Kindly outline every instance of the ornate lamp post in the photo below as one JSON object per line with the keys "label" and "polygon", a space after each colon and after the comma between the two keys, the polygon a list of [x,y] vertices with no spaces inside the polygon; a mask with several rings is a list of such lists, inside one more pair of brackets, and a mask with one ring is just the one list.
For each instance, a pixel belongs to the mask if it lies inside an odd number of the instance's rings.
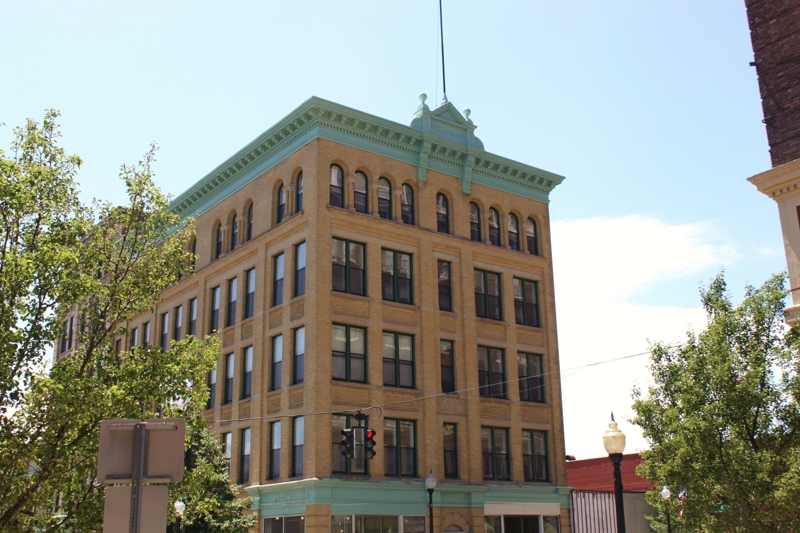
{"label": "ornate lamp post", "polygon": [[436,479],[433,475],[431,470],[428,477],[426,478],[425,483],[429,496],[429,501],[428,505],[429,509],[429,520],[430,528],[429,533],[434,533],[433,528],[433,516],[432,497],[437,483]]}
{"label": "ornate lamp post", "polygon": [[605,448],[614,467],[615,505],[616,509],[617,533],[626,533],[624,516],[623,493],[623,489],[620,464],[622,462],[626,439],[624,434],[618,428],[612,412],[609,427],[603,435],[603,443]]}
{"label": "ornate lamp post", "polygon": [[175,510],[177,514],[176,525],[176,529],[177,533],[181,533],[181,524],[182,514],[184,513],[186,506],[182,501],[176,501],[174,505]]}
{"label": "ornate lamp post", "polygon": [[[668,501],[671,495],[670,490],[664,485],[660,494],[663,500]],[[667,503],[666,514],[668,530],[668,533],[671,533],[671,528],[669,508]]]}

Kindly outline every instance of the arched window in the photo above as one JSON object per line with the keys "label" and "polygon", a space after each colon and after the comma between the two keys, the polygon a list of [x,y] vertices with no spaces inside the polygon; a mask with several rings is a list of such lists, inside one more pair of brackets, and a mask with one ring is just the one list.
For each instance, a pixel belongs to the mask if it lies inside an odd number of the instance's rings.
{"label": "arched window", "polygon": [[409,185],[405,184],[402,187],[401,201],[402,207],[402,220],[404,224],[414,225],[414,203],[413,190]]}
{"label": "arched window", "polygon": [[337,165],[331,165],[330,170],[330,205],[336,207],[344,207],[343,182],[344,177],[342,168]]}
{"label": "arched window", "polygon": [[231,223],[231,240],[229,246],[229,250],[234,250],[238,242],[239,231],[238,230],[238,218],[234,212],[234,214]]}
{"label": "arched window", "polygon": [[526,223],[526,227],[527,243],[528,252],[532,255],[538,255],[538,244],[536,224],[535,221],[529,218]]}
{"label": "arched window", "polygon": [[378,185],[378,204],[379,216],[384,219],[391,220],[392,218],[392,201],[391,194],[392,196],[391,185],[388,179],[380,177]]}
{"label": "arched window", "polygon": [[355,211],[362,213],[368,213],[367,176],[362,172],[358,171],[355,173],[354,196]]}
{"label": "arched window", "polygon": [[500,237],[499,222],[499,214],[493,207],[489,212],[489,218],[488,222],[489,226],[489,239],[491,244],[497,246],[501,245]]}
{"label": "arched window", "polygon": [[216,234],[215,259],[220,257],[222,253],[223,247],[223,229],[221,223],[217,225]]}
{"label": "arched window", "polygon": [[478,206],[474,203],[470,203],[470,228],[471,240],[479,242],[483,241],[482,240],[481,229],[480,210]]}
{"label": "arched window", "polygon": [[437,217],[437,228],[438,232],[448,234],[449,232],[449,204],[446,196],[438,192],[436,201]]}
{"label": "arched window", "polygon": [[277,198],[276,224],[280,224],[286,215],[286,192],[282,184],[278,189]]}
{"label": "arched window", "polygon": [[253,214],[253,204],[251,203],[247,211],[247,215],[246,240],[248,241],[252,239]]}
{"label": "arched window", "polygon": [[513,250],[520,251],[519,232],[519,226],[517,217],[513,214],[509,214],[508,225],[508,240],[510,248]]}
{"label": "arched window", "polygon": [[300,213],[303,209],[303,176],[302,171],[298,176],[296,180],[296,194],[295,213]]}

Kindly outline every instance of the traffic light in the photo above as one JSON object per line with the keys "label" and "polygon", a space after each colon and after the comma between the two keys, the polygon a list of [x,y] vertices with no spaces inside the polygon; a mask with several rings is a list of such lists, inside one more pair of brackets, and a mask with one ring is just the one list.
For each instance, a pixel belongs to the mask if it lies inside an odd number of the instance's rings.
{"label": "traffic light", "polygon": [[364,434],[364,440],[365,458],[369,460],[375,457],[376,452],[374,450],[376,443],[374,439],[376,435],[376,430],[369,428],[367,428]]}
{"label": "traffic light", "polygon": [[353,428],[341,429],[342,438],[341,443],[343,448],[341,453],[347,457],[353,457],[354,453],[355,443],[354,441]]}
{"label": "traffic light", "polygon": [[192,471],[196,468],[197,464],[197,460],[199,449],[199,443],[191,443],[184,453],[184,466],[187,471]]}

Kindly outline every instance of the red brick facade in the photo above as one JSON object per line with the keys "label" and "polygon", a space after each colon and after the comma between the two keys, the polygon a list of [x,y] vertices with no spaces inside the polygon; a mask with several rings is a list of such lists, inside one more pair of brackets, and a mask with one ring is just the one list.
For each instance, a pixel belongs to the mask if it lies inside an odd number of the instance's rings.
{"label": "red brick facade", "polygon": [[762,102],[762,106],[773,167],[800,158],[800,0],[745,0]]}

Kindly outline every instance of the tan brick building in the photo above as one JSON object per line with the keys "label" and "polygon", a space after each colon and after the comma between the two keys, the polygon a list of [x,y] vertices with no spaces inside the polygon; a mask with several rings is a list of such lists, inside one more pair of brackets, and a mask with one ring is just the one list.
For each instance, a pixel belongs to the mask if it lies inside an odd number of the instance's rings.
{"label": "tan brick building", "polygon": [[[426,529],[428,494],[423,482],[430,471],[439,482],[433,494],[434,530],[503,533],[570,531],[547,195],[564,178],[487,152],[474,134],[475,126],[448,102],[432,112],[423,101],[409,127],[316,98],[310,99],[178,197],[172,208],[183,216],[197,216],[196,273],[166,291],[154,314],[130,323],[131,342],[169,343],[172,338],[218,331],[223,343],[216,374],[208,377],[214,393],[207,414],[231,457],[231,477],[255,498],[260,531],[271,533],[415,533]],[[342,456],[340,429],[353,424],[357,408],[369,417],[368,425],[377,430],[377,456],[368,462]]]}

